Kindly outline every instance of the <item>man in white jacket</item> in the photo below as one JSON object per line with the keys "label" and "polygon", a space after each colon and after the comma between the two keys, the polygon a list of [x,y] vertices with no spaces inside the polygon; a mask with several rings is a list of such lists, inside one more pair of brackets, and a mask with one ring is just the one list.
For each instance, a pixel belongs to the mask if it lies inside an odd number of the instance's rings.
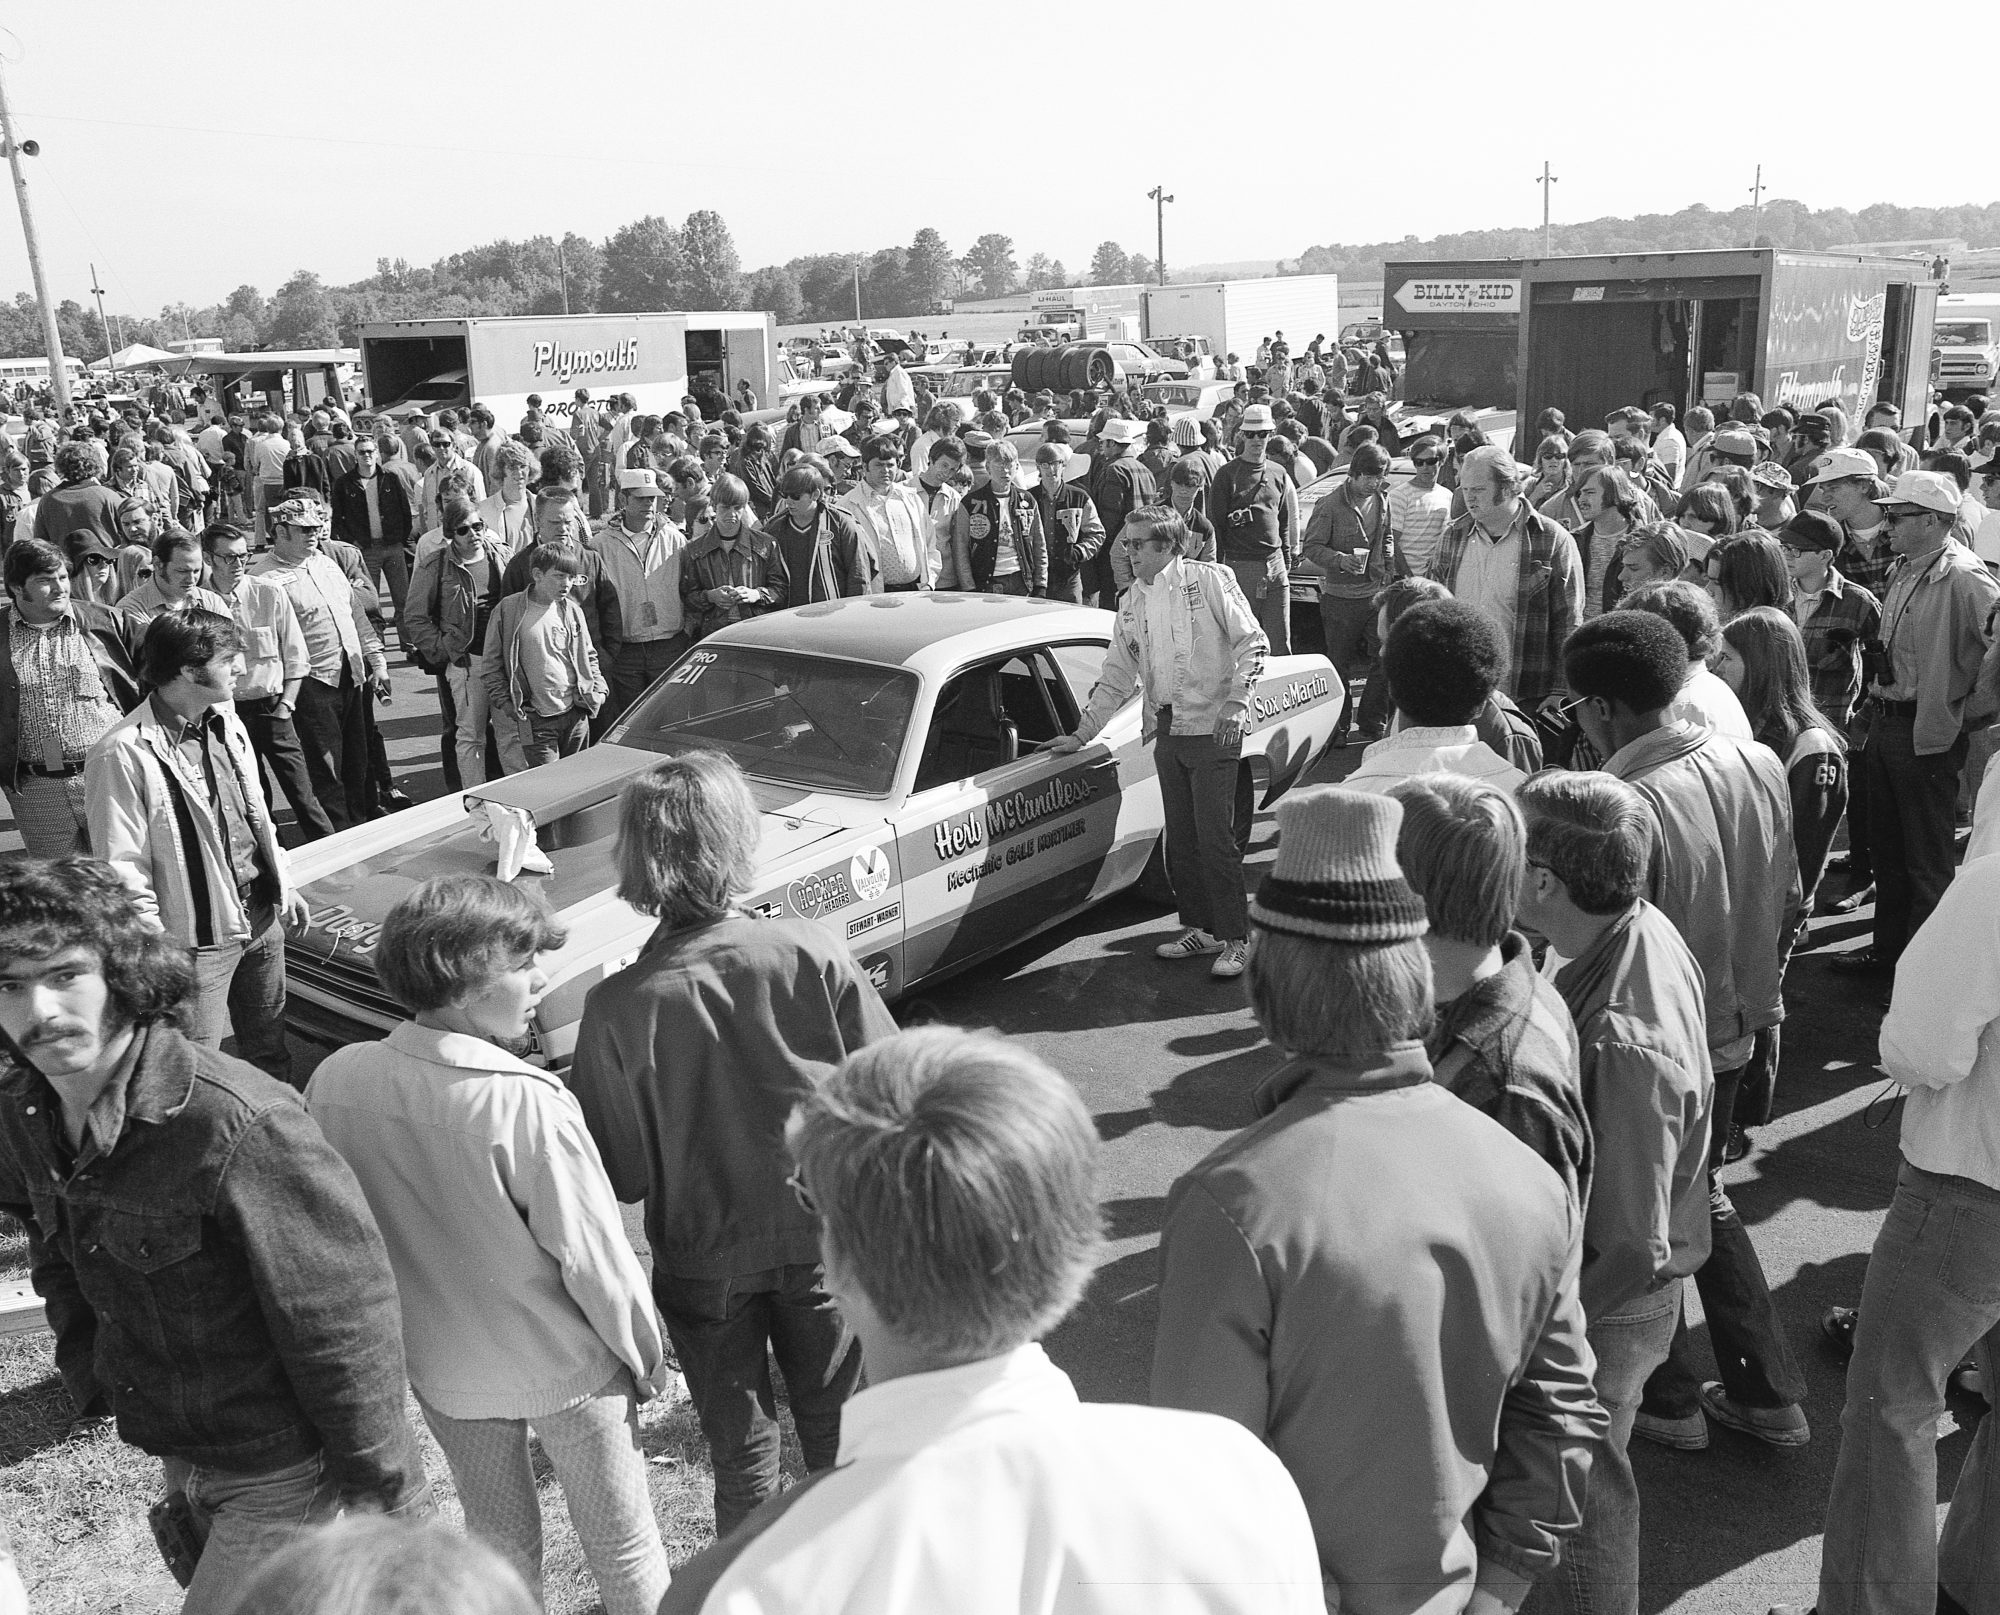
{"label": "man in white jacket", "polygon": [[1248,908],[1241,871],[1252,815],[1248,774],[1239,766],[1249,700],[1268,655],[1268,640],[1229,566],[1187,560],[1188,526],[1166,506],[1143,506],[1126,518],[1123,534],[1134,566],[1134,584],[1121,598],[1106,659],[1076,732],[1050,742],[1052,754],[1074,753],[1091,739],[1138,685],[1155,749],[1165,820],[1165,848],[1185,930],[1155,951],[1168,960],[1215,956],[1210,974],[1222,980],[1241,976],[1247,964]]}
{"label": "man in white jacket", "polygon": [[1881,1067],[1908,1090],[1896,1192],[1870,1255],[1848,1373],[1842,1442],[1829,1498],[1817,1610],[1824,1615],[1929,1615],[1933,1609],[1991,1610],[2000,1594],[1993,1544],[2000,1541],[2000,1418],[1981,1421],[1955,1485],[1940,1541],[1936,1519],[1938,1426],[1948,1379],[1968,1354],[1975,1354],[1990,1394],[2000,1357],[2000,855],[1966,861],[1901,956],[1880,1041]]}

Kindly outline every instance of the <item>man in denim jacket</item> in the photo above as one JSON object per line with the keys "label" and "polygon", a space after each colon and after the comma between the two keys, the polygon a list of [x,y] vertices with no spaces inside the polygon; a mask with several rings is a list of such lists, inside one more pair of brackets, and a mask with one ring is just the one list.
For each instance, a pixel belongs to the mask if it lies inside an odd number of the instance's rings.
{"label": "man in denim jacket", "polygon": [[1248,911],[1241,869],[1253,814],[1248,774],[1239,766],[1249,700],[1266,662],[1268,641],[1230,567],[1185,559],[1188,531],[1184,519],[1167,507],[1143,506],[1128,517],[1125,530],[1136,580],[1120,601],[1107,656],[1075,733],[1051,741],[1050,753],[1071,754],[1089,741],[1138,686],[1145,704],[1144,733],[1154,742],[1165,820],[1165,848],[1185,930],[1154,950],[1164,960],[1216,956],[1210,975],[1225,980],[1242,975],[1247,963]]}
{"label": "man in denim jacket", "polygon": [[430,1499],[404,1407],[406,1379],[397,1292],[384,1245],[356,1181],[291,1090],[250,1066],[188,1041],[174,1021],[193,984],[187,951],[146,924],[114,870],[94,860],[0,861],[0,1207],[27,1224],[33,1285],[45,1301],[64,1383],[78,1412],[111,1411],[123,1440],[163,1459],[167,1493],[185,1493],[195,1537],[206,1534],[183,1615],[227,1611],[259,1564],[304,1529],[348,1506],[428,1513]]}

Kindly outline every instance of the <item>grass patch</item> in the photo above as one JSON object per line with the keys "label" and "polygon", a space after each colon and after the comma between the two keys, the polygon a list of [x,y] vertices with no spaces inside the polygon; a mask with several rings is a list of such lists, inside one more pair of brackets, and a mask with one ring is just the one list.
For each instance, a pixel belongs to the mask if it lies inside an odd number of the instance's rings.
{"label": "grass patch", "polygon": [[[43,1334],[0,1340],[0,1516],[11,1536],[36,1615],[175,1615],[182,1597],[159,1558],[144,1518],[161,1491],[159,1461],[121,1443],[108,1422],[71,1433],[71,1408],[55,1370],[52,1337]],[[712,1477],[703,1436],[686,1398],[659,1399],[639,1410],[654,1508],[671,1561],[677,1568],[713,1539]],[[533,1449],[544,1520],[546,1605],[549,1615],[588,1615],[601,1607],[552,1472],[537,1446]],[[463,1520],[448,1469],[411,1400],[408,1410],[443,1517],[457,1528]],[[788,1412],[781,1407],[787,1482],[801,1478],[803,1466]]]}

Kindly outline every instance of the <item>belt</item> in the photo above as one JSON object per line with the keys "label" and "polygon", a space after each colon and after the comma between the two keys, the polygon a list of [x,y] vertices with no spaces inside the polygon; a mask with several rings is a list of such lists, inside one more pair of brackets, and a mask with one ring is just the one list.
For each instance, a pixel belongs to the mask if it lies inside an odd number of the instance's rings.
{"label": "belt", "polygon": [[1884,697],[1872,697],[1879,712],[1891,715],[1914,718],[1918,712],[1918,703],[1913,700],[1909,701],[1895,700]]}
{"label": "belt", "polygon": [[85,771],[85,764],[81,759],[53,769],[41,764],[23,761],[21,765],[24,772],[40,777],[52,780],[65,780],[81,774]]}
{"label": "belt", "polygon": [[884,592],[921,592],[924,587],[922,583],[914,580],[903,583],[884,583]]}

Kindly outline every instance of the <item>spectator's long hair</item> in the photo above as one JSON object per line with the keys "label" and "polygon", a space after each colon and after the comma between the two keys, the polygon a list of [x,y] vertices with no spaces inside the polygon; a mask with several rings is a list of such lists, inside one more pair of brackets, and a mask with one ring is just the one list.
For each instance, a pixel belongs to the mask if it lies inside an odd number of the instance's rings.
{"label": "spectator's long hair", "polygon": [[130,890],[106,862],[79,856],[50,860],[19,857],[0,860],[0,960],[43,959],[77,946],[94,952],[108,991],[110,1014],[118,1028],[177,1020],[195,985],[188,949],[144,922]]}
{"label": "spectator's long hair", "polygon": [[1825,731],[1844,752],[1845,740],[1813,699],[1805,644],[1799,627],[1787,610],[1759,605],[1734,616],[1723,626],[1722,636],[1744,664],[1739,697],[1756,739],[1776,752],[1781,762],[1788,761],[1793,744],[1806,729],[1816,727]]}

